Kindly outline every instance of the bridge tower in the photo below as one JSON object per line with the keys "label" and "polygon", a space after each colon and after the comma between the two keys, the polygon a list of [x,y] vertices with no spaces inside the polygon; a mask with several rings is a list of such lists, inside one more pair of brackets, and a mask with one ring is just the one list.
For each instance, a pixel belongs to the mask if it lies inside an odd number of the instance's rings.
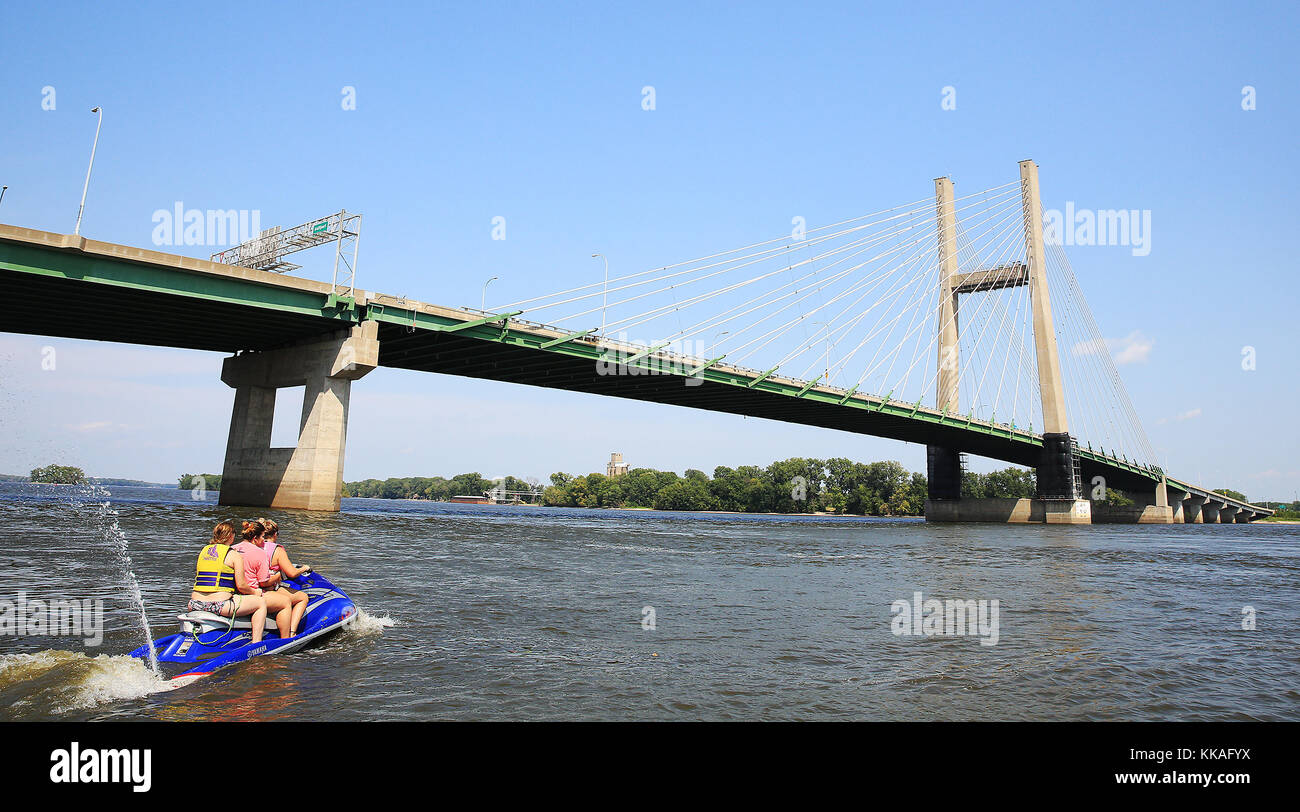
{"label": "bridge tower", "polygon": [[943,520],[976,521],[1029,521],[1070,524],[1091,524],[1091,503],[1080,494],[1074,442],[1069,433],[1062,377],[1047,279],[1037,165],[1031,160],[1020,161],[1025,249],[1025,262],[959,273],[957,254],[957,231],[952,181],[947,177],[936,179],[937,236],[939,243],[939,295],[937,408],[950,413],[957,413],[960,376],[959,339],[959,296],[1024,285],[1029,287],[1034,342],[1044,422],[1042,451],[1037,469],[1038,494],[1032,505],[1004,504],[1026,500],[961,499],[961,449],[927,445],[929,493],[926,516]]}
{"label": "bridge tower", "polygon": [[[948,176],[935,179],[939,268],[938,357],[937,408],[950,414],[959,413],[959,371],[958,296],[953,286],[958,269],[957,233],[952,180]],[[959,449],[927,444],[927,469],[930,500],[960,500],[962,475]]]}

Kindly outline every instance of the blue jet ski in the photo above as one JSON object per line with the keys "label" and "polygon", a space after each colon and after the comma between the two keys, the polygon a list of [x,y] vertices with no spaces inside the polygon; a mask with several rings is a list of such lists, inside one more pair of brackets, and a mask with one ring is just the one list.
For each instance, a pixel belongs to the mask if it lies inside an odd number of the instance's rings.
{"label": "blue jet ski", "polygon": [[[153,643],[160,668],[172,678],[203,676],[223,667],[258,656],[291,653],[321,640],[356,619],[359,610],[350,598],[318,573],[308,572],[296,578],[285,579],[285,583],[309,595],[309,600],[296,637],[280,638],[273,615],[267,615],[263,639],[256,646],[251,643],[251,618],[246,616],[232,620],[213,613],[192,611],[179,615],[182,632],[160,638]],[[148,661],[150,652],[147,646],[141,646],[129,655]]]}

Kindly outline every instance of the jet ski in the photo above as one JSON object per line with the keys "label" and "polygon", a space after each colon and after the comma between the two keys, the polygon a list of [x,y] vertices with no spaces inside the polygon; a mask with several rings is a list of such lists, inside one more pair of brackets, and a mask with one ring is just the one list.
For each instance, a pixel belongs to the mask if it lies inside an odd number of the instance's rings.
{"label": "jet ski", "polygon": [[[172,679],[201,677],[221,668],[259,656],[290,653],[320,641],[356,619],[359,610],[348,596],[318,573],[311,571],[294,578],[286,578],[284,582],[310,596],[296,636],[281,639],[273,615],[267,614],[263,639],[256,645],[251,644],[251,620],[248,616],[232,619],[208,612],[191,611],[178,615],[181,632],[160,638],[153,643],[160,669]],[[129,655],[149,661],[149,646],[141,646]]]}

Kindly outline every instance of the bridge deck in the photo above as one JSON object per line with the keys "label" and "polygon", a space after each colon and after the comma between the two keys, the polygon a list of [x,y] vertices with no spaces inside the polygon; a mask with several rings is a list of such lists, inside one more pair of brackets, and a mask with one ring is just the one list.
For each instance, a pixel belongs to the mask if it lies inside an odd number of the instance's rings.
{"label": "bridge deck", "polygon": [[[225,352],[272,349],[339,330],[369,318],[379,322],[381,366],[505,381],[704,409],[948,447],[1021,465],[1036,466],[1043,438],[1027,430],[940,412],[930,408],[715,362],[689,378],[706,361],[640,351],[589,335],[581,336],[516,318],[486,320],[484,314],[357,290],[355,300],[338,296],[330,284],[64,235],[0,225],[0,293],[6,305],[0,331],[165,346]],[[1083,449],[1080,462],[1085,482],[1100,474],[1116,489],[1149,489],[1160,479],[1159,471]],[[1217,495],[1216,499],[1262,514],[1269,511]],[[1176,489],[1199,495],[1211,492],[1175,481]],[[612,355],[624,365],[601,363]]]}

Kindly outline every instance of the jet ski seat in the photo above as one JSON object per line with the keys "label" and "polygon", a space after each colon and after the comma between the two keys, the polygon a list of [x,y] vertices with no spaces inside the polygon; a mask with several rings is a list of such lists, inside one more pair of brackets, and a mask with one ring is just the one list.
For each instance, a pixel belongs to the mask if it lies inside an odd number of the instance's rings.
{"label": "jet ski seat", "polygon": [[[200,634],[215,630],[224,631],[231,628],[230,619],[213,613],[200,611],[190,611],[177,616],[182,623],[182,628],[186,630],[196,627]],[[234,630],[252,630],[252,622],[250,616],[235,618],[233,626]],[[264,629],[264,634],[278,635],[278,629],[274,617],[268,614],[265,620]]]}

